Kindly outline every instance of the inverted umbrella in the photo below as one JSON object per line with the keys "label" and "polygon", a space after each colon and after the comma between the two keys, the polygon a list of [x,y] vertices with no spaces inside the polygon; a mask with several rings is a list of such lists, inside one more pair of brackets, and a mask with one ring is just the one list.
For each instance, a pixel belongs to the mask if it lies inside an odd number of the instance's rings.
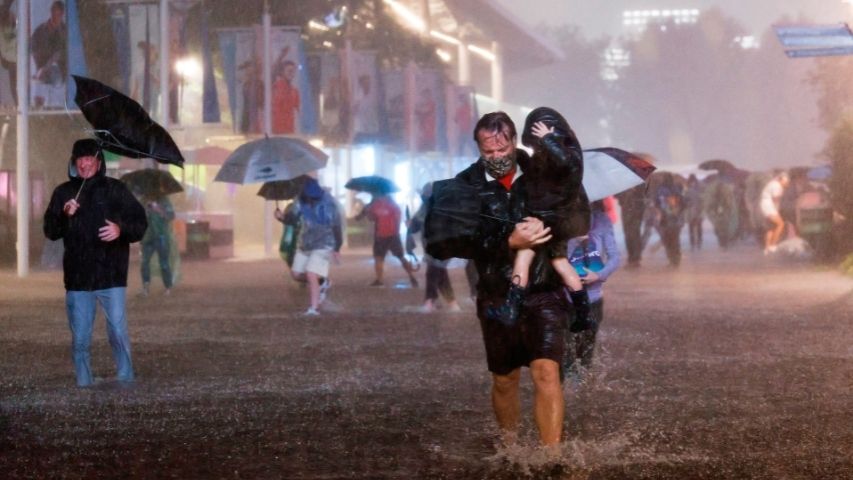
{"label": "inverted umbrella", "polygon": [[265,182],[257,194],[267,200],[289,200],[294,198],[301,193],[305,180],[310,177],[305,176],[301,176],[291,180],[281,180]]}
{"label": "inverted umbrella", "polygon": [[584,150],[584,173],[582,182],[590,202],[595,201],[622,192],[645,182],[655,169],[654,165],[639,156],[617,148],[607,147],[595,149]]}
{"label": "inverted umbrella", "polygon": [[325,167],[328,157],[323,151],[301,139],[289,137],[265,137],[244,144],[237,148],[225,161],[214,180],[221,182],[242,184],[267,182],[279,180],[291,180],[308,173]]}
{"label": "inverted umbrella", "polygon": [[365,176],[352,178],[345,184],[345,188],[356,191],[366,192],[375,195],[383,195],[396,192],[400,190],[392,181],[384,177],[373,175],[369,176]]}
{"label": "inverted umbrella", "polygon": [[174,140],[164,128],[152,120],[140,104],[125,95],[98,81],[84,77],[72,75],[76,83],[75,101],[86,119],[93,127],[95,136],[101,141],[103,148],[117,154],[135,158],[151,158],[161,163],[168,163],[183,167],[184,159]]}
{"label": "inverted umbrella", "polygon": [[478,242],[481,224],[484,217],[500,220],[482,213],[481,198],[479,189],[455,178],[433,182],[432,196],[429,197],[423,232],[424,250],[433,258],[440,260],[452,258],[473,258],[478,249],[484,248]]}
{"label": "inverted umbrella", "polygon": [[171,194],[178,193],[184,190],[178,181],[167,170],[149,169],[142,169],[125,174],[120,178],[128,187],[133,192],[140,196],[151,198],[159,198]]}

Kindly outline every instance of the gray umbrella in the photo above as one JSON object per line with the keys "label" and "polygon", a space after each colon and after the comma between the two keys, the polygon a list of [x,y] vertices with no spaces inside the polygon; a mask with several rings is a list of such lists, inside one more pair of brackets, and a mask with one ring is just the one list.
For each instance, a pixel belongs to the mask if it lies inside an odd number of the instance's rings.
{"label": "gray umbrella", "polygon": [[328,157],[324,152],[301,139],[288,137],[265,138],[249,142],[239,147],[226,159],[214,181],[242,184],[251,183],[260,183],[279,180],[290,180],[308,173],[325,167]]}

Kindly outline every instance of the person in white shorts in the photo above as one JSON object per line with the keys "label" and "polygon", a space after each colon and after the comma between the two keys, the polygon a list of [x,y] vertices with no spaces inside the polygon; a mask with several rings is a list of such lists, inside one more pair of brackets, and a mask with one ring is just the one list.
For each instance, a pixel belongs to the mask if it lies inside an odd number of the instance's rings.
{"label": "person in white shorts", "polygon": [[769,254],[775,252],[777,245],[780,241],[785,228],[785,222],[779,212],[780,201],[783,194],[790,181],[788,174],[785,172],[781,172],[765,185],[761,194],[759,207],[766,221],[765,246],[764,253]]}
{"label": "person in white shorts", "polygon": [[296,201],[296,206],[288,211],[287,216],[294,216],[298,218],[287,218],[280,210],[276,210],[276,218],[287,223],[301,222],[297,243],[297,248],[291,269],[291,274],[295,280],[306,280],[308,285],[310,305],[304,314],[311,316],[319,314],[319,308],[322,301],[322,293],[319,279],[325,279],[324,285],[328,285],[330,263],[338,260],[343,237],[339,210],[335,201],[318,183],[315,179],[311,178],[306,181],[302,192]]}

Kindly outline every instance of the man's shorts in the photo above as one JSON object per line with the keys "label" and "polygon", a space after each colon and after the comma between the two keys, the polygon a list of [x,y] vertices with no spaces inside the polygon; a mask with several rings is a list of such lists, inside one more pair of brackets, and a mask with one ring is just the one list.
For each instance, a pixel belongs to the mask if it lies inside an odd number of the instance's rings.
{"label": "man's shorts", "polygon": [[528,294],[524,301],[518,321],[514,326],[508,327],[497,321],[487,320],[485,312],[488,305],[498,306],[503,303],[502,299],[490,301],[478,298],[477,305],[477,314],[480,321],[486,352],[489,372],[500,375],[505,375],[522,366],[528,366],[533,359],[549,359],[561,364],[565,348],[566,323],[571,310],[564,296],[558,291],[542,293]]}
{"label": "man's shorts", "polygon": [[395,235],[388,237],[379,237],[374,240],[373,249],[373,256],[376,257],[384,258],[389,251],[396,257],[402,257],[404,254],[402,243],[399,235]]}
{"label": "man's shorts", "polygon": [[291,269],[292,272],[297,273],[311,272],[323,277],[327,277],[329,272],[330,263],[332,255],[332,249],[316,249],[307,251],[301,250],[296,251]]}

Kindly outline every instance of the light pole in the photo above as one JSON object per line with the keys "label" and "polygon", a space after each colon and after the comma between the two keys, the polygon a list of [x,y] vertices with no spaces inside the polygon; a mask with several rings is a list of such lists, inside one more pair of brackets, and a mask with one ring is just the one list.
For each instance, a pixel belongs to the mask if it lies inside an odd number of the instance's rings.
{"label": "light pole", "polygon": [[17,275],[22,278],[28,276],[29,270],[29,235],[31,199],[29,169],[29,153],[28,149],[29,135],[29,33],[30,0],[19,0],[18,4],[17,47],[17,83],[18,99],[17,122],[17,162],[16,166],[17,224]]}

